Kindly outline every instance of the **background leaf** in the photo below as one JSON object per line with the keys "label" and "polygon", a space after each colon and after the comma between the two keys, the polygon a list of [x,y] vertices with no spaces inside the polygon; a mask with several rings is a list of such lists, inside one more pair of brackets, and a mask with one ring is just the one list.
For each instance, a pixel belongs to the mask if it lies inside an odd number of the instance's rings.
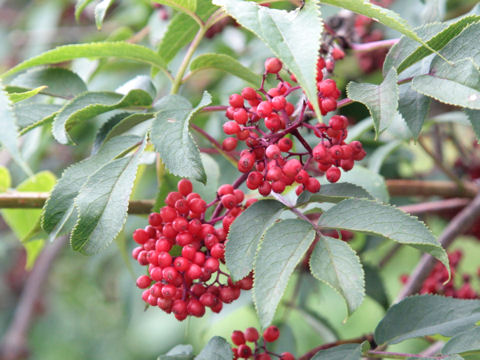
{"label": "background leaf", "polygon": [[330,286],[344,298],[346,303],[349,316],[361,304],[365,295],[365,285],[364,274],[360,260],[356,254],[346,242],[326,236],[320,236],[318,241],[315,246],[309,262],[311,271],[314,277]]}
{"label": "background leaf", "polygon": [[362,198],[374,200],[373,196],[366,190],[360,186],[353,184],[345,182],[339,182],[341,183],[327,184],[322,185],[319,192],[314,194],[306,191],[302,193],[299,197],[297,201],[297,205],[302,204],[309,202],[326,202],[337,203],[347,198]]}
{"label": "background leaf", "polygon": [[201,182],[205,183],[206,179],[205,171],[201,162],[199,151],[189,131],[189,123],[193,116],[205,106],[211,103],[211,96],[205,91],[199,104],[193,109],[189,101],[178,95],[170,95],[161,99],[155,106],[158,110],[152,126],[151,135],[151,140],[154,145],[167,169],[173,174],[182,177],[192,178]]}
{"label": "background leaf", "polygon": [[94,14],[95,12],[95,20],[98,31],[102,28],[103,22],[106,14],[109,8],[114,2],[114,0],[101,0],[95,7]]}
{"label": "background leaf", "polygon": [[233,356],[232,351],[230,345],[226,341],[226,340],[220,337],[216,336],[210,340],[204,349],[200,352],[198,356],[195,357],[195,360],[231,360]]}
{"label": "background leaf", "polygon": [[363,344],[346,344],[334,347],[326,350],[322,350],[316,353],[312,360],[361,360],[363,350],[368,348],[368,343],[364,342]]}
{"label": "background leaf", "polygon": [[[319,120],[321,117],[317,98],[316,67],[321,36],[323,29],[323,25],[318,6],[318,0],[307,0],[303,9],[289,12],[261,6],[254,3],[235,0],[213,0],[214,4],[222,6],[227,13],[238,21],[237,22],[260,38],[296,77],[314,108]],[[308,38],[304,35],[308,33]]]}
{"label": "background leaf", "polygon": [[324,213],[320,218],[319,225],[323,227],[362,232],[368,234],[380,236],[400,243],[409,245],[433,256],[439,260],[448,268],[448,259],[445,251],[425,225],[416,218],[409,215],[394,207],[367,200],[347,199],[339,203]]}
{"label": "background leaf", "polygon": [[[480,300],[466,300],[440,296],[436,295],[419,295],[409,297],[394,305],[389,309],[384,317],[375,330],[374,336],[377,344],[381,345],[386,343],[393,344],[398,343],[407,339],[438,334],[449,337],[474,327],[476,322],[480,320]],[[417,315],[422,313],[422,317]]]}
{"label": "background leaf", "polygon": [[3,192],[5,192],[10,188],[11,184],[11,178],[9,170],[5,167],[0,165],[0,193]]}
{"label": "background leaf", "polygon": [[467,330],[458,334],[454,335],[445,345],[442,350],[442,354],[453,354],[464,353],[468,352],[468,356],[474,354],[480,355],[480,327],[475,327],[475,328]]}
{"label": "background leaf", "polygon": [[238,218],[231,225],[228,235],[228,240],[225,255],[226,264],[234,280],[239,280],[248,275],[253,268],[255,256],[263,235],[267,229],[278,217],[280,213],[284,209],[284,205],[275,200],[268,199],[257,201],[240,214]]}
{"label": "background leaf", "polygon": [[311,224],[303,220],[295,219],[288,219],[283,221],[276,223],[265,232],[264,238],[255,260],[255,267],[254,271],[255,275],[253,294],[254,301],[261,324],[264,328],[271,324],[277,307],[282,297],[290,277],[298,263],[300,262],[315,238],[315,231]]}

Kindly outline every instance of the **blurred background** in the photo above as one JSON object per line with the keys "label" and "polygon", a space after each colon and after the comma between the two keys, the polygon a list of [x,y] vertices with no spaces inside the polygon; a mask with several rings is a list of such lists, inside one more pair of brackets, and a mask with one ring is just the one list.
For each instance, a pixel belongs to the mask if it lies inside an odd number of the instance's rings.
{"label": "blurred background", "polygon": [[[197,351],[215,334],[228,338],[233,330],[259,325],[249,293],[244,294],[238,301],[226,306],[221,313],[181,322],[157,309],[145,309],[140,290],[135,287],[135,279],[143,270],[129,257],[134,244],[130,237],[134,229],[145,226],[147,217],[130,215],[123,231],[114,244],[96,256],[87,257],[64,247],[51,263],[50,273],[35,304],[35,313],[28,335],[28,348],[31,359],[79,359],[154,359],[178,344],[192,344]],[[92,5],[87,7],[77,23],[74,16],[76,2],[64,0],[0,0],[0,73],[26,59],[63,44],[111,40],[133,39],[152,48],[159,44],[173,11],[165,7],[155,7],[147,0],[117,0],[110,10],[102,29],[97,31]],[[380,275],[386,291],[375,300],[368,297],[354,315],[346,321],[346,309],[339,296],[304,273],[298,288],[292,280],[286,295],[287,300],[295,297],[305,304],[302,311],[284,306],[276,313],[283,337],[277,343],[278,351],[287,350],[299,355],[320,344],[343,338],[357,337],[371,332],[384,313],[384,306],[394,299],[402,285],[400,277],[412,270],[421,255],[418,251],[402,247],[391,260],[382,267]],[[20,241],[37,225],[40,210],[4,210],[0,211],[0,340],[7,331],[36,257],[45,243],[45,238],[38,236],[24,245]],[[100,116],[76,130],[77,147],[59,145],[53,140],[48,129],[42,126],[22,137],[22,152],[36,175],[35,179],[28,179],[4,151],[0,151],[0,165],[7,167],[11,178],[10,188],[26,191],[49,191],[67,166],[88,156],[96,130],[109,118]],[[265,58],[272,55],[262,43],[227,19],[224,23],[211,31],[198,51],[230,54],[252,69],[260,72]],[[87,82],[89,90],[114,90],[138,74],[149,75],[149,68],[126,61],[94,61],[82,59],[72,63],[70,67]],[[380,170],[385,178],[404,178],[443,179],[444,175],[435,169],[433,161],[414,143],[404,143],[393,149]],[[196,104],[205,88],[213,95],[213,104],[226,104],[229,95],[246,85],[232,76],[207,71],[194,75],[182,93]],[[334,74],[341,90],[350,80],[380,82],[384,51],[357,56],[350,54],[338,66]],[[452,250],[462,249],[463,257],[458,269],[458,274],[471,274],[472,288],[480,290],[477,274],[480,249],[476,231],[456,242]],[[391,250],[392,244],[356,235],[350,244],[362,254],[364,261],[375,266]],[[134,193],[134,199],[154,199],[157,193],[154,157],[146,157]],[[229,182],[236,176],[236,169],[219,157],[206,155],[204,159],[208,164],[209,188],[216,188],[216,184]],[[425,4],[419,0],[383,1],[415,26],[422,24],[421,10]],[[362,19],[357,25],[363,32],[359,41],[371,41],[399,37],[396,33]],[[462,164],[455,148],[446,146],[444,150],[446,161],[462,176],[477,179],[472,163]],[[452,0],[444,2],[443,15],[447,20],[469,11],[477,2],[473,0]],[[213,137],[221,138],[222,113],[196,119]],[[379,141],[374,141],[373,133],[366,132],[362,139],[369,154],[392,140],[392,134],[384,133]],[[460,120],[451,122],[462,141],[473,152],[474,135]],[[353,125],[369,115],[362,105],[351,105],[343,111]],[[451,214],[425,218],[436,235],[441,232]],[[159,75],[154,80],[159,96],[168,92],[167,82]],[[411,341],[399,346],[415,351],[425,346],[425,341]],[[327,17],[336,13],[337,9],[324,6],[321,12]],[[413,203],[415,199],[391,199],[398,205]],[[432,116],[447,109],[435,104],[432,108]],[[169,66],[176,68],[183,57],[181,52]],[[175,184],[173,180],[162,185],[164,190]],[[207,147],[200,138],[200,147]]]}

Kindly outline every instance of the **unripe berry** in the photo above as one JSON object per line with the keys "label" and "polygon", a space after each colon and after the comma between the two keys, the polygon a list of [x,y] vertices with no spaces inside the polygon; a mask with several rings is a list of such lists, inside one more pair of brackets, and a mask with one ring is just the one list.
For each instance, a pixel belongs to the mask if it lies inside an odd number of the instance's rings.
{"label": "unripe berry", "polygon": [[336,167],[330,167],[326,172],[326,177],[329,182],[333,183],[337,182],[340,178],[341,174],[340,169]]}
{"label": "unripe berry", "polygon": [[270,326],[264,331],[263,336],[265,341],[268,342],[273,342],[277,340],[280,334],[279,329],[275,326],[271,325],[273,326]]}
{"label": "unripe berry", "polygon": [[243,107],[244,101],[244,99],[241,95],[237,94],[231,94],[229,98],[229,103],[232,107],[237,108]]}
{"label": "unripe berry", "polygon": [[279,72],[282,68],[282,62],[277,58],[267,58],[265,61],[265,69],[267,73],[271,73],[275,74]]}

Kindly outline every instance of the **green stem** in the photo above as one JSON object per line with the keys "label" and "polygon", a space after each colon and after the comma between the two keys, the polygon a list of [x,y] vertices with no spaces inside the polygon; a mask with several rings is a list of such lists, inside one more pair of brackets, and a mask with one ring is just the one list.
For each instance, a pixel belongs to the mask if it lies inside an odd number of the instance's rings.
{"label": "green stem", "polygon": [[178,93],[179,88],[182,83],[182,79],[193,56],[196,50],[199,45],[205,34],[207,29],[205,26],[201,26],[192,42],[189,47],[185,56],[175,77],[170,94],[174,94]]}

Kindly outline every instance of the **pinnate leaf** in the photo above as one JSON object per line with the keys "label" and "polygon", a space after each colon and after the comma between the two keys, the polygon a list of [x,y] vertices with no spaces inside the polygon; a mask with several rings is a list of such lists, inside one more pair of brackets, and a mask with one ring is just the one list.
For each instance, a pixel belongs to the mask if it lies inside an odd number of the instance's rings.
{"label": "pinnate leaf", "polygon": [[384,131],[388,126],[397,113],[398,103],[398,93],[397,74],[394,68],[388,72],[388,73],[380,85],[350,82],[347,87],[347,94],[350,99],[363,103],[368,109],[373,119],[375,128],[377,135]]}
{"label": "pinnate leaf", "polygon": [[374,336],[377,344],[394,344],[412,338],[427,336],[438,334],[449,337],[470,329],[475,327],[476,322],[480,321],[480,300],[467,300],[435,295],[418,295],[409,297],[394,305],[390,308],[375,330]]}
{"label": "pinnate leaf", "polygon": [[226,264],[234,280],[239,280],[248,275],[253,268],[255,256],[259,245],[267,228],[276,220],[284,208],[283,204],[275,200],[268,199],[258,201],[254,203],[239,215],[239,216],[232,224],[229,231],[225,255]]}
{"label": "pinnate leaf", "polygon": [[358,257],[346,242],[326,236],[320,236],[318,241],[310,258],[310,268],[314,277],[330,286],[344,298],[346,303],[349,316],[362,302],[365,295],[365,287],[364,272],[362,266]]}
{"label": "pinnate leaf", "polygon": [[297,201],[297,205],[302,204],[309,202],[326,202],[337,203],[345,199],[350,198],[360,198],[369,199],[373,200],[374,198],[369,192],[362,187],[357,185],[346,182],[340,182],[342,183],[326,184],[322,185],[319,192],[314,194],[306,191],[302,193],[299,197]]}
{"label": "pinnate leaf", "polygon": [[16,103],[30,98],[36,95],[46,88],[46,86],[43,86],[30,90],[23,91],[23,89],[8,87],[6,89],[9,93],[9,98],[12,103]]}
{"label": "pinnate leaf", "polygon": [[248,68],[242,65],[239,61],[232,57],[224,54],[203,54],[193,60],[190,66],[191,71],[197,71],[205,69],[215,69],[227,72],[240,78],[258,87],[260,86],[262,79],[260,75],[253,72]]}
{"label": "pinnate leaf", "polygon": [[156,105],[157,111],[152,127],[151,134],[151,140],[154,145],[167,169],[173,174],[182,177],[192,178],[201,182],[205,183],[206,179],[205,171],[202,164],[199,151],[189,131],[189,123],[193,116],[204,107],[211,103],[211,95],[205,92],[199,104],[194,109],[188,100],[178,95],[170,95],[161,99]]}
{"label": "pinnate leaf", "polygon": [[323,25],[317,0],[307,0],[303,9],[289,12],[283,10],[271,9],[254,3],[237,0],[213,0],[213,3],[220,6],[241,25],[252,32],[262,40],[296,77],[313,106],[318,117],[321,118],[317,97],[316,68],[321,35],[323,30]]}
{"label": "pinnate leaf", "polygon": [[221,337],[215,336],[208,342],[206,346],[195,358],[195,360],[231,360],[233,356],[231,348],[229,344],[225,339]]}
{"label": "pinnate leaf", "polygon": [[86,120],[90,119],[98,115],[109,111],[136,106],[150,106],[153,100],[150,94],[142,90],[135,89],[124,95],[112,92],[88,92],[76,97],[66,104],[55,117],[52,129],[53,134],[56,140],[62,144],[73,143],[68,133],[71,128],[77,123]]}
{"label": "pinnate leaf", "polygon": [[339,203],[324,213],[319,220],[319,225],[326,228],[331,228],[361,232],[386,238],[397,242],[403,244],[409,245],[420,250],[428,253],[438,259],[448,268],[448,258],[445,251],[440,244],[426,226],[415,217],[413,217],[394,207],[367,200],[347,199]]}
{"label": "pinnate leaf", "polygon": [[24,134],[32,129],[52,121],[62,106],[55,104],[27,103],[23,104],[19,103],[14,106],[14,110],[17,120],[17,124],[20,129],[20,134]]}
{"label": "pinnate leaf", "polygon": [[303,220],[295,219],[289,219],[276,223],[267,230],[255,260],[255,278],[253,292],[253,296],[260,322],[264,328],[272,322],[277,307],[282,297],[290,277],[298,263],[300,262],[315,238],[315,231],[311,224]]}
{"label": "pinnate leaf", "polygon": [[4,78],[20,71],[28,69],[39,65],[52,64],[68,61],[79,58],[97,58],[114,57],[138,61],[159,68],[164,68],[164,62],[162,58],[152,50],[146,47],[140,45],[124,42],[99,42],[95,43],[77,44],[61,46],[43,53],[27,60],[17,65],[1,75],[0,78]]}

